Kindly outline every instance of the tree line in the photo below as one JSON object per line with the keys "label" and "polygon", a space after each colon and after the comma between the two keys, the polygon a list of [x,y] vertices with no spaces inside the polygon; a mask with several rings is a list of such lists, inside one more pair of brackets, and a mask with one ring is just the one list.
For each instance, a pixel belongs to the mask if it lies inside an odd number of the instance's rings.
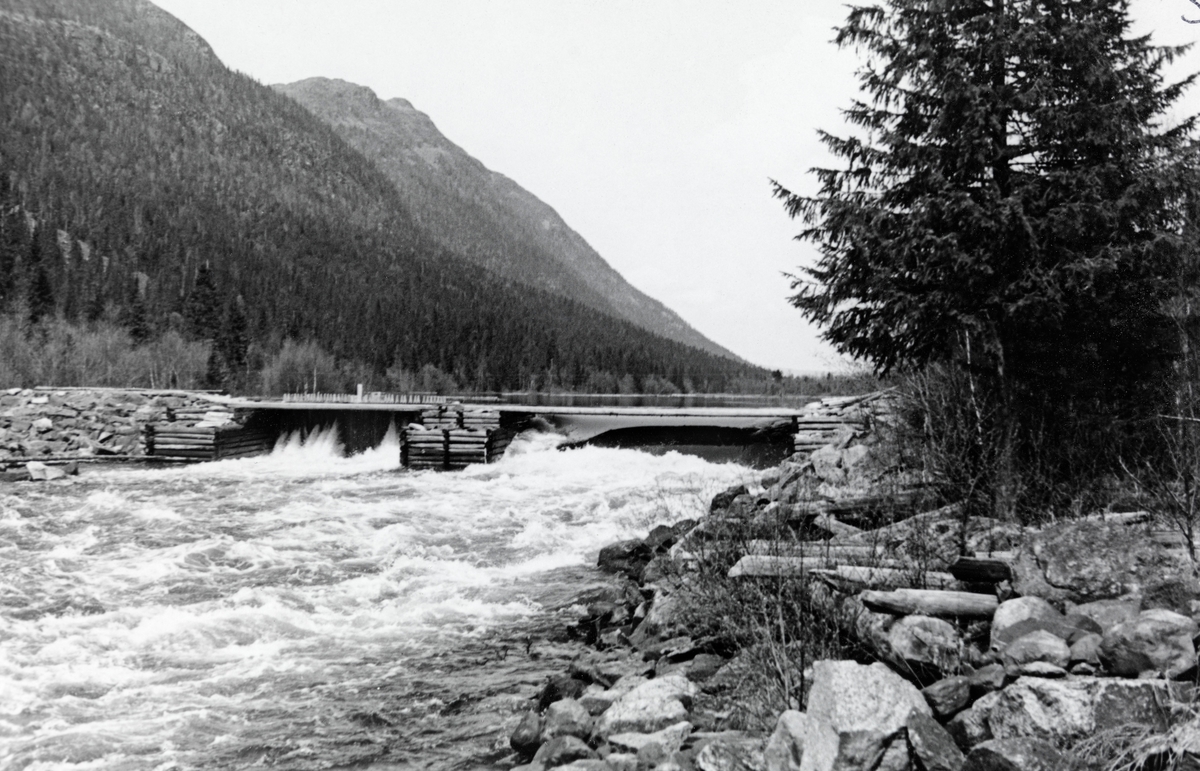
{"label": "tree line", "polygon": [[571,388],[621,378],[700,391],[720,391],[746,379],[770,381],[765,371],[667,340],[563,297],[500,278],[429,239],[387,177],[294,101],[224,67],[183,26],[152,6],[132,0],[4,1],[16,13],[0,16],[0,307],[31,322],[54,316],[76,324],[119,322],[138,343],[175,330],[189,340],[211,342],[213,378],[240,388],[289,340],[317,345],[346,367],[381,376],[391,368],[413,372],[432,365],[468,388],[486,390],[557,386]]}

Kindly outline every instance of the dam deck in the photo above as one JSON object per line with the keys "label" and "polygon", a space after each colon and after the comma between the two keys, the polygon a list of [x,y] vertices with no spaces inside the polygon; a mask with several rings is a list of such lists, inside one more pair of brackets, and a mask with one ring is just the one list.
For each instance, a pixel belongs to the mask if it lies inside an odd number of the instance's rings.
{"label": "dam deck", "polygon": [[[852,407],[868,397],[831,397],[812,401],[803,407],[736,403],[726,406],[522,403],[465,397],[462,401],[419,395],[318,395],[306,400],[303,395],[289,395],[282,399],[220,399],[225,410],[237,414],[236,421],[255,436],[273,437],[335,425],[346,452],[358,452],[377,445],[389,430],[399,429],[403,447],[437,450],[438,440],[423,431],[433,426],[442,433],[442,454],[471,453],[489,458],[501,456],[509,438],[528,428],[552,431],[566,440],[562,446],[592,445],[687,452],[709,458],[770,465],[799,451],[809,451],[840,438],[862,426],[865,414]],[[190,436],[169,437],[180,430],[166,424],[156,428],[162,447],[198,442]],[[485,443],[473,431],[482,425],[489,434]],[[655,397],[613,397],[651,400]]]}

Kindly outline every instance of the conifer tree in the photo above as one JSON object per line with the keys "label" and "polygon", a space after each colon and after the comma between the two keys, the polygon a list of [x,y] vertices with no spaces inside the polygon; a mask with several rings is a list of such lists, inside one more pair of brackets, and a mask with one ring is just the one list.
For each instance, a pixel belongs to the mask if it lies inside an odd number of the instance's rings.
{"label": "conifer tree", "polygon": [[855,133],[842,137],[822,132],[822,140],[844,166],[817,170],[819,193],[805,197],[775,184],[788,212],[808,225],[799,237],[817,244],[821,257],[794,279],[792,302],[840,351],[869,360],[881,371],[942,360],[962,363],[985,380],[1010,407],[1023,399],[1125,414],[1132,405],[1148,402],[1174,350],[1162,309],[1174,263],[1181,253],[1181,196],[1186,192],[1192,119],[1169,127],[1164,116],[1191,80],[1167,85],[1161,70],[1180,50],[1158,47],[1131,35],[1127,1],[1123,0],[889,0],[881,5],[852,9],[835,42],[866,54],[858,76],[866,98],[844,112]]}
{"label": "conifer tree", "polygon": [[194,285],[185,302],[183,315],[191,335],[198,340],[216,340],[221,326],[220,304],[217,290],[209,265],[205,263],[199,267]]}
{"label": "conifer tree", "polygon": [[30,323],[36,323],[54,312],[55,304],[54,290],[47,273],[42,254],[41,240],[36,232],[30,242],[30,251],[27,265],[30,276],[28,286],[27,305]]}
{"label": "conifer tree", "polygon": [[[839,351],[870,361],[880,371],[947,362],[966,371],[975,405],[1002,446],[992,455],[1009,468],[1090,436],[1097,452],[1119,453],[1128,436],[1111,428],[1158,411],[1177,344],[1164,310],[1183,245],[1183,207],[1194,162],[1191,118],[1170,126],[1166,116],[1192,79],[1168,85],[1162,67],[1180,52],[1131,35],[1127,0],[886,0],[877,6],[852,8],[835,41],[865,55],[858,77],[865,97],[844,111],[852,130],[847,136],[820,135],[841,166],[817,170],[817,195],[798,195],[776,183],[774,192],[807,227],[798,237],[816,244],[820,258],[794,278],[792,302]],[[998,489],[1014,476],[1001,470],[987,493],[999,514]]]}

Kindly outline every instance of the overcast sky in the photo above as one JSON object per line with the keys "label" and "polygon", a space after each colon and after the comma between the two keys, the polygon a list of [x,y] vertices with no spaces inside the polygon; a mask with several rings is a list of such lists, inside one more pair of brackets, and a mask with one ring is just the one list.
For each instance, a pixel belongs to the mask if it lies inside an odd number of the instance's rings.
{"label": "overcast sky", "polygon": [[[799,227],[770,195],[772,177],[797,190],[813,189],[806,169],[831,162],[816,138],[818,127],[838,133],[843,125],[839,113],[855,93],[856,56],[829,43],[846,10],[841,0],[154,0],[208,40],[224,63],[268,85],[324,75],[368,86],[381,98],[403,97],[430,116],[444,134],[490,168],[505,174],[547,202],[632,284],[671,307],[705,335],[756,364],[800,371],[839,367],[838,359],[788,303],[789,281],[783,274],[814,258],[813,247],[792,240]],[[1179,18],[1200,16],[1187,0],[1133,0],[1140,32],[1153,32],[1156,43],[1194,42],[1200,31]],[[1200,70],[1200,52],[1191,52],[1179,71]],[[1200,95],[1191,94],[1189,108],[1200,111]]]}

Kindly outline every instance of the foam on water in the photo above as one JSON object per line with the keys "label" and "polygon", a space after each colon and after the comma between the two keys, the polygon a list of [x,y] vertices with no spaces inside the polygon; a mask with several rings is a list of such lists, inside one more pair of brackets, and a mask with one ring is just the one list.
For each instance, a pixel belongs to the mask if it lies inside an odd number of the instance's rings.
{"label": "foam on water", "polygon": [[[511,682],[489,681],[488,692],[504,692],[532,676],[515,665],[476,664],[537,625],[564,582],[586,575],[600,545],[644,532],[655,523],[696,514],[716,490],[748,474],[746,469],[678,455],[595,448],[555,451],[556,438],[532,433],[516,439],[501,462],[453,473],[403,471],[394,430],[374,450],[344,458],[333,429],[284,438],[269,456],[160,470],[112,468],[53,485],[23,486],[0,503],[0,768],[240,768],[261,761],[287,768],[323,768],[377,759],[444,768],[439,705],[478,685],[485,670],[509,670]],[[404,715],[404,721],[361,716]]]}

